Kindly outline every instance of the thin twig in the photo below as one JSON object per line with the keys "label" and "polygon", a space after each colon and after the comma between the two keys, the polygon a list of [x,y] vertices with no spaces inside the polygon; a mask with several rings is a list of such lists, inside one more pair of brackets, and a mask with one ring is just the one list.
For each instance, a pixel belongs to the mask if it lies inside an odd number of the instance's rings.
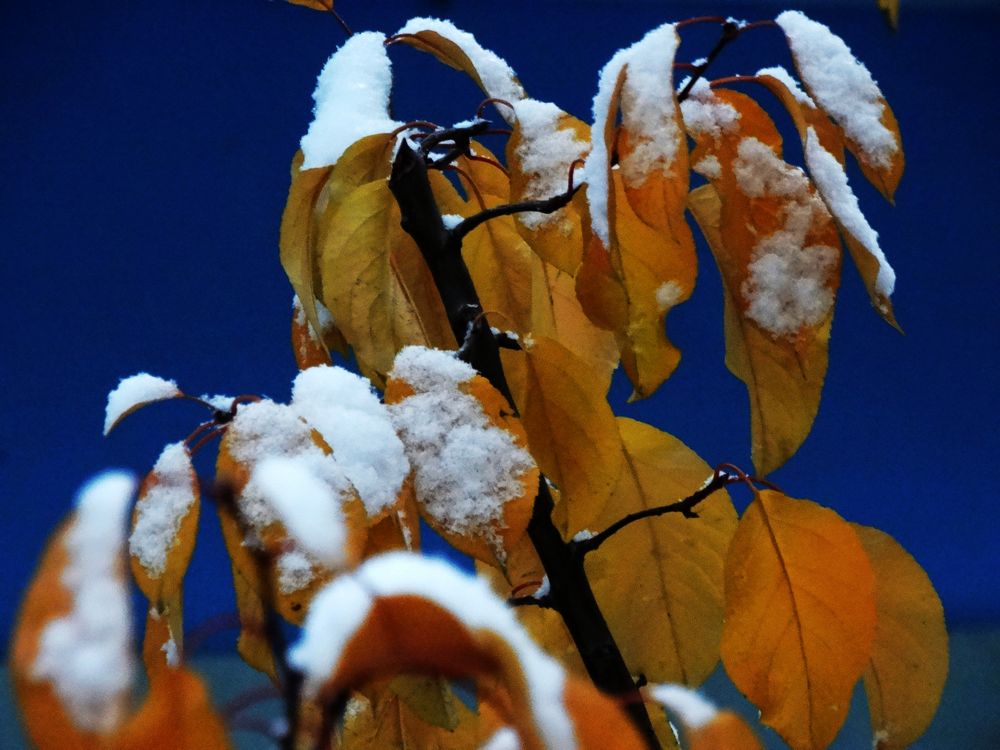
{"label": "thin twig", "polygon": [[637,521],[670,513],[680,513],[687,518],[697,518],[698,514],[694,510],[697,505],[716,491],[734,482],[743,481],[743,477],[731,474],[721,468],[716,469],[711,479],[699,489],[687,497],[672,503],[628,514],[601,532],[588,538],[580,539],[572,543],[579,554],[584,555],[595,550],[612,536],[627,526]]}
{"label": "thin twig", "polygon": [[568,205],[579,188],[578,186],[566,192],[546,199],[506,204],[487,209],[479,213],[465,219],[450,230],[456,238],[462,238],[483,223],[491,219],[523,212],[536,212],[550,214]]}
{"label": "thin twig", "polygon": [[[694,66],[692,70],[692,74],[676,98],[679,103],[685,101],[689,96],[692,89],[699,79],[703,77],[706,71],[726,46],[747,31],[758,28],[777,26],[776,22],[768,19],[749,23],[742,23],[718,17],[702,17],[694,19],[690,19],[688,23],[722,21],[722,31],[719,39],[704,61]],[[676,24],[679,29],[682,24]]]}
{"label": "thin twig", "polygon": [[334,8],[331,1],[331,5],[328,10],[345,31],[348,37],[353,36],[354,33],[342,17]]}

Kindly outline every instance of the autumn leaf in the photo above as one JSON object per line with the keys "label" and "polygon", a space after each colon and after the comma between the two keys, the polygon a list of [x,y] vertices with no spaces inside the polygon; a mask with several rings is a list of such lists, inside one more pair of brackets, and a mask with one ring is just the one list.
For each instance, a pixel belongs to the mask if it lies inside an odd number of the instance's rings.
{"label": "autumn leaf", "polygon": [[875,634],[875,580],[868,558],[852,527],[831,510],[806,500],[791,499],[773,490],[759,492],[740,520],[725,563],[725,617],[721,646],[722,660],[733,683],[761,710],[761,722],[775,729],[794,750],[821,750],[831,743],[847,715],[851,694],[870,657]]}
{"label": "autumn leaf", "polygon": [[[706,679],[718,662],[723,612],[723,563],[738,520],[727,493],[721,489],[697,506],[698,518],[687,519],[680,514],[668,514],[628,525],[587,556],[587,572],[599,604],[632,673],[643,674],[652,682],[679,682],[696,686]],[[675,437],[640,422],[620,417],[616,420],[621,434],[624,465],[610,502],[593,523],[593,530],[601,530],[629,514],[679,500],[695,492],[714,471]],[[640,605],[645,616],[634,616]]]}
{"label": "autumn leaf", "polygon": [[289,3],[298,5],[320,11],[328,11],[332,10],[334,5],[333,0],[287,0]]}
{"label": "autumn leaf", "polygon": [[[392,41],[398,41],[433,55],[441,62],[468,75],[488,97],[513,103],[525,97],[524,90],[510,66],[495,53],[481,46],[472,34],[459,29],[450,22],[431,18],[413,18],[392,37]],[[498,111],[509,122],[513,120],[506,107],[501,106]]]}
{"label": "autumn leaf", "polygon": [[699,693],[679,684],[662,684],[649,686],[643,692],[665,707],[682,730],[685,741],[684,747],[690,750],[762,750],[762,746],[745,721],[731,711],[722,711]]}
{"label": "autumn leaf", "polygon": [[[506,147],[507,163],[510,170],[510,201],[515,202],[549,199],[568,190],[570,170],[574,162],[584,157],[589,149],[590,131],[587,125],[551,104],[530,99],[514,103],[515,121]],[[516,229],[541,260],[572,276],[582,261],[583,236],[582,217],[576,200],[554,213],[525,212],[518,214],[515,220]]]}
{"label": "autumn leaf", "polygon": [[487,563],[504,565],[508,549],[516,545],[526,532],[538,486],[538,468],[526,450],[527,440],[523,426],[505,397],[485,379],[451,353],[408,346],[398,356],[386,386],[385,399],[412,466],[416,501],[423,519],[461,551]]}
{"label": "autumn leaf", "polygon": [[204,685],[199,677],[185,668],[161,671],[151,682],[150,691],[140,709],[114,738],[110,750],[148,750],[155,747],[194,748],[201,750],[225,750],[231,747],[221,718],[216,714]]}
{"label": "autumn leaf", "polygon": [[846,44],[828,28],[797,11],[785,11],[775,19],[784,32],[797,70],[808,92],[817,103],[843,131],[847,147],[854,155],[864,176],[891,202],[904,170],[904,157],[898,123],[882,93],[865,66],[856,59]]}
{"label": "autumn leaf", "polygon": [[711,184],[691,192],[688,205],[708,242],[722,275],[725,307],[726,365],[747,386],[751,409],[751,442],[753,459],[759,473],[766,474],[781,466],[798,448],[810,431],[817,409],[827,366],[827,347],[840,265],[839,240],[831,217],[803,172],[780,159],[781,138],[767,114],[747,96],[726,90],[711,91],[706,87],[693,89],[692,97],[684,103],[685,122],[697,145],[691,161],[710,176]]}
{"label": "autumn leaf", "polygon": [[890,536],[874,528],[853,525],[874,568],[877,621],[874,646],[864,677],[874,738],[873,745],[878,750],[901,750],[915,742],[928,727],[938,707],[948,670],[948,639],[941,602],[926,574],[916,561]]}
{"label": "autumn leaf", "polygon": [[122,379],[116,388],[109,393],[106,405],[103,433],[106,436],[125,418],[139,409],[152,403],[185,396],[175,382],[145,373],[140,373]]}
{"label": "autumn leaf", "polygon": [[329,220],[322,251],[323,300],[361,360],[382,376],[390,370],[396,354],[403,346],[412,344],[454,349],[455,341],[430,275],[413,240],[400,226],[399,209],[385,181],[375,181],[354,189],[337,206]]}
{"label": "autumn leaf", "polygon": [[593,367],[555,340],[539,337],[524,342],[522,357],[525,364],[523,389],[515,392],[532,455],[544,473],[560,488],[566,528],[577,530],[588,527],[603,510],[611,495],[622,469],[621,442],[613,414],[606,400],[606,381],[594,372]]}
{"label": "autumn leaf", "polygon": [[893,30],[898,29],[899,11],[899,0],[877,0],[879,9],[884,13],[888,22]]}

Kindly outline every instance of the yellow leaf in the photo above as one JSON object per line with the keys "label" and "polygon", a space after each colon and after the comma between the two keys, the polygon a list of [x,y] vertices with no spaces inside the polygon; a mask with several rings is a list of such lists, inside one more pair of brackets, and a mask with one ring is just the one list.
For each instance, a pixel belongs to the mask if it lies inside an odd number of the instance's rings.
{"label": "yellow leaf", "polygon": [[805,500],[795,500],[771,490],[760,492],[744,513],[731,544],[725,567],[726,612],[721,645],[722,660],[733,683],[761,710],[761,722],[775,729],[794,750],[823,750],[834,739],[848,712],[852,690],[869,660],[875,633],[875,583],[871,565],[852,526],[831,510]]}
{"label": "yellow leaf", "polygon": [[[696,686],[706,679],[718,662],[723,612],[723,563],[738,520],[727,493],[721,489],[696,506],[699,518],[690,519],[674,512],[628,525],[587,556],[587,572],[599,604],[632,673],[645,675],[650,682],[678,682]],[[643,423],[620,417],[618,423],[623,445],[624,467],[610,502],[593,524],[593,531],[600,531],[628,514],[677,501],[695,492],[714,471],[677,438]],[[636,617],[636,607],[642,608],[643,617]]]}
{"label": "yellow leaf", "polygon": [[456,706],[457,701],[447,681],[439,677],[433,677],[409,675],[402,675],[393,679],[389,684],[389,689],[412,711],[424,722],[434,727],[438,727],[451,731],[458,726],[459,718]]}
{"label": "yellow leaf", "polygon": [[[683,218],[683,209],[672,205],[655,209],[658,216],[662,216],[663,226],[654,227],[641,220],[625,197],[621,177],[616,173],[613,180],[615,215],[610,227],[611,237],[610,262],[620,280],[626,303],[626,317],[615,330],[622,355],[622,364],[634,387],[633,398],[643,398],[652,394],[673,372],[680,360],[680,353],[666,338],[663,321],[670,309],[689,298],[698,272],[692,235]],[[642,201],[651,203],[655,200],[643,192]],[[658,178],[650,178],[643,187],[655,182]]]}
{"label": "yellow leaf", "polygon": [[579,357],[589,362],[605,386],[605,392],[610,386],[611,377],[619,359],[618,348],[613,334],[596,326],[586,315],[577,296],[573,277],[535,256],[531,260],[531,274],[532,296],[530,333],[536,337],[547,337],[557,341]]}
{"label": "yellow leaf", "polygon": [[[470,140],[470,150],[475,159],[461,154],[456,161],[456,166],[463,171],[458,175],[469,202],[474,202],[477,190],[479,194],[496,196],[506,203],[512,201],[510,178],[493,153],[482,144],[474,140]],[[468,185],[467,175],[472,181],[472,185]]]}
{"label": "yellow leaf", "polygon": [[542,471],[560,488],[562,513],[567,525],[566,533],[571,536],[581,529],[587,528],[604,508],[615,486],[622,468],[621,442],[613,413],[606,400],[606,383],[590,364],[556,341],[545,337],[538,337],[524,343],[525,382],[520,409],[531,452]]}
{"label": "yellow leaf", "polygon": [[441,348],[455,348],[455,341],[431,277],[413,240],[401,227],[398,207],[385,181],[379,180],[355,188],[335,208],[327,226],[322,252],[323,300],[359,357],[382,377],[389,371],[396,353],[408,343]]}
{"label": "yellow leaf", "polygon": [[150,691],[142,707],[114,738],[110,750],[149,750],[153,748],[197,748],[201,750],[224,750],[231,747],[221,720],[214,710],[202,681],[193,673],[182,668],[161,671],[150,684]]}
{"label": "yellow leaf", "polygon": [[874,747],[878,750],[901,750],[916,741],[928,727],[938,707],[948,670],[948,638],[941,603],[927,575],[915,560],[890,536],[874,528],[854,525],[874,569],[877,619],[875,641],[864,679],[874,737]]}

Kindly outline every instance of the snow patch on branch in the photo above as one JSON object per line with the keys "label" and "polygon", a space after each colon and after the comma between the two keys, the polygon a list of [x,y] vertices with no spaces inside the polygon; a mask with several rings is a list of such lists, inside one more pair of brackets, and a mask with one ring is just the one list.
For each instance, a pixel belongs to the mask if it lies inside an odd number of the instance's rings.
{"label": "snow patch on branch", "polygon": [[119,726],[125,716],[135,668],[131,645],[130,595],[125,582],[123,560],[126,513],[136,485],[134,477],[124,472],[110,471],[97,476],[83,487],[78,495],[76,512],[64,538],[68,559],[60,582],[72,596],[72,609],[68,614],[48,623],[40,635],[37,655],[30,672],[33,679],[49,681],[77,727],[89,732],[109,733]]}
{"label": "snow patch on branch", "polygon": [[389,103],[392,81],[391,63],[384,46],[385,36],[377,31],[353,34],[328,60],[318,78],[314,94],[314,118],[301,142],[304,159],[301,169],[309,169],[335,164],[349,146],[363,137],[380,133],[388,133],[403,125],[389,117]]}

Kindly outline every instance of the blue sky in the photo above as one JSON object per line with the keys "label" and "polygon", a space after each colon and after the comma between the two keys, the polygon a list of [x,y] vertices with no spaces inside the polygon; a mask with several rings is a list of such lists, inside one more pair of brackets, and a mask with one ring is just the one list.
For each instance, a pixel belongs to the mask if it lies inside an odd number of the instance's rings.
{"label": "blue sky", "polygon": [[[182,438],[203,416],[193,404],[161,404],[133,417],[107,440],[100,437],[105,396],[121,377],[142,370],[173,378],[192,393],[263,393],[284,400],[295,371],[288,343],[290,291],[277,259],[277,231],[288,183],[288,163],[309,120],[314,76],[344,36],[330,18],[279,2],[220,0],[185,4],[105,2],[62,4],[58,12],[37,3],[5,3],[0,10],[0,224],[4,246],[0,442],[0,491],[9,508],[0,527],[7,559],[0,598],[0,626],[6,629],[47,535],[68,508],[75,489],[89,474],[108,466],[148,469],[164,443]],[[834,325],[828,383],[814,432],[798,455],[772,478],[790,494],[829,504],[846,517],[891,532],[925,566],[940,591],[951,624],[1000,623],[1000,603],[992,479],[996,469],[997,257],[995,86],[987,65],[994,55],[997,10],[904,3],[902,29],[893,35],[871,3],[796,3],[837,30],[878,78],[901,123],[909,165],[893,209],[856,180],[861,201],[897,271],[896,313],[908,335],[902,337],[877,319],[852,268],[847,267]],[[393,31],[414,14],[447,16],[508,59],[530,93],[587,119],[598,70],[613,52],[662,22],[719,10],[752,19],[771,17],[782,7],[764,3],[392,2],[340,2],[337,7],[356,29]],[[614,390],[619,412],[652,422],[685,440],[712,464],[728,460],[749,467],[748,409],[744,389],[722,366],[721,288],[710,259],[704,255],[695,298],[670,316],[670,335],[685,353],[679,372],[652,400],[624,406],[625,387]],[[464,77],[411,50],[395,48],[396,117],[451,122],[472,116],[482,96]],[[190,623],[231,608],[227,569],[214,524],[207,518],[189,599]],[[779,35],[767,32],[732,46],[720,60],[718,75],[789,62]],[[703,56],[714,38],[698,31],[685,37],[681,59]]]}

